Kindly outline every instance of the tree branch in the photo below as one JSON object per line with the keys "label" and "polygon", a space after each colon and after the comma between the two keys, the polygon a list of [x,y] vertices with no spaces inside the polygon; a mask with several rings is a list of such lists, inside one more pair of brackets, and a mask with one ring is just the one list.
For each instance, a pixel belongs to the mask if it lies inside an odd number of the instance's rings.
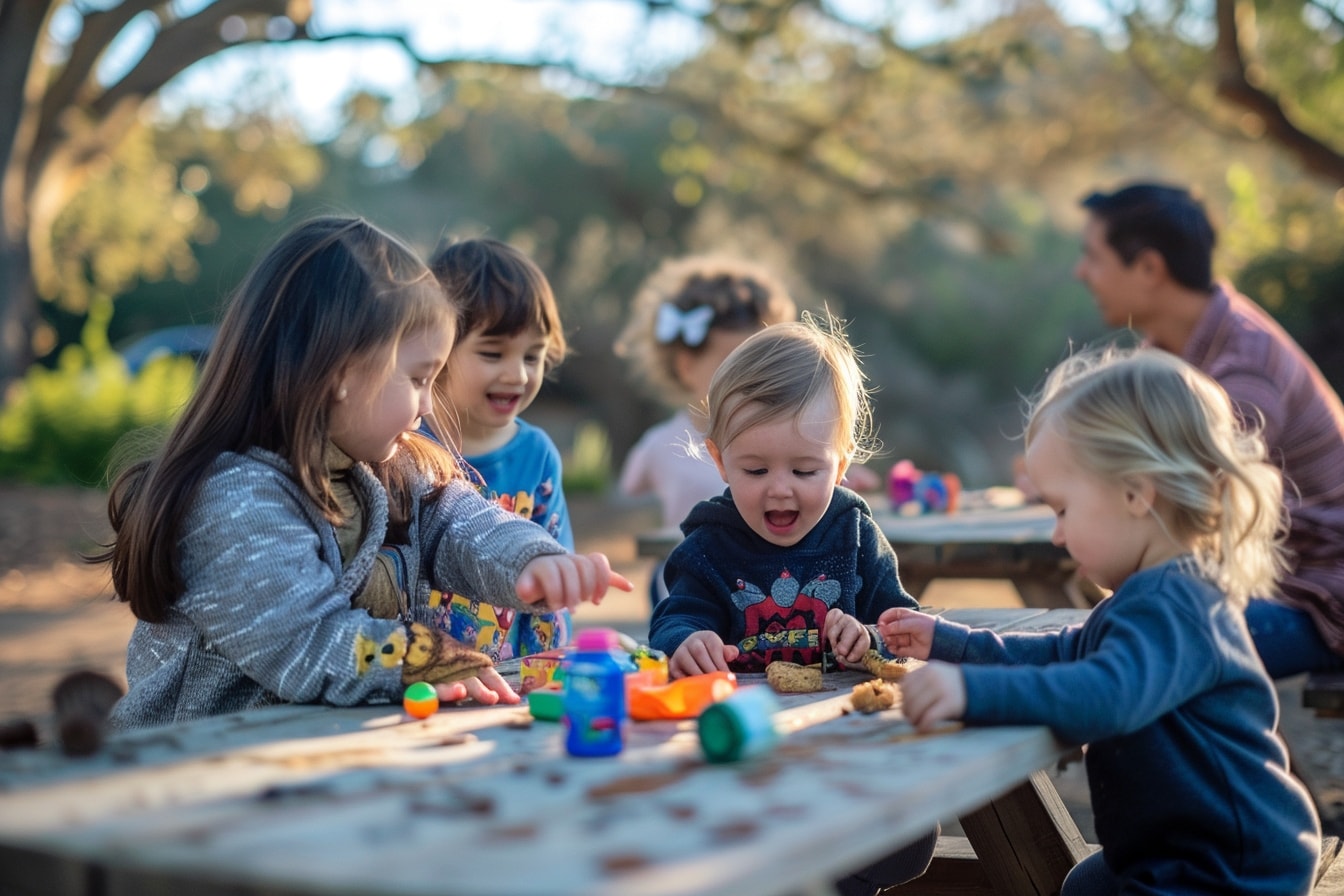
{"label": "tree branch", "polygon": [[66,58],[42,98],[42,117],[44,121],[53,121],[61,110],[73,104],[80,95],[87,92],[93,70],[111,42],[137,15],[148,10],[144,4],[125,2],[110,9],[84,13],[79,35],[68,50]]}
{"label": "tree branch", "polygon": [[1215,15],[1218,33],[1214,51],[1214,60],[1217,74],[1216,85],[1218,97],[1259,117],[1269,137],[1296,157],[1305,170],[1340,184],[1344,184],[1344,156],[1319,139],[1298,127],[1287,114],[1278,98],[1251,83],[1247,76],[1237,20],[1237,0],[1218,0]]}
{"label": "tree branch", "polygon": [[[1226,139],[1233,140],[1247,140],[1245,133],[1228,126],[1218,120],[1214,110],[1191,101],[1190,79],[1165,77],[1158,67],[1153,65],[1143,49],[1147,37],[1141,24],[1134,15],[1124,15],[1122,19],[1130,36],[1126,55],[1135,69],[1173,108],[1201,126]],[[1163,51],[1159,48],[1155,53],[1160,59]],[[1179,80],[1180,84],[1174,84],[1173,80]]]}
{"label": "tree branch", "polygon": [[1337,27],[1344,28],[1344,19],[1331,5],[1319,2],[1319,0],[1307,0],[1306,5],[1326,15],[1331,22]]}
{"label": "tree branch", "polygon": [[[26,178],[29,188],[42,176],[41,171],[61,142],[75,137],[65,116],[73,107],[84,110],[84,123],[99,139],[74,141],[74,151],[64,155],[68,164],[78,165],[88,156],[77,149],[80,142],[86,144],[89,152],[97,151],[99,142],[114,145],[131,119],[115,111],[124,109],[127,98],[144,99],[189,65],[228,46],[219,35],[220,24],[229,16],[280,15],[285,12],[286,0],[219,0],[193,15],[176,19],[165,4],[125,2],[105,11],[85,12],[81,30],[57,79],[43,96],[34,136],[29,145]],[[133,18],[145,12],[154,12],[162,25],[150,48],[121,80],[103,90],[96,83],[93,72],[111,42],[120,34]]]}
{"label": "tree branch", "polygon": [[[90,102],[89,106],[95,117],[117,106],[128,96],[145,97],[155,92],[174,77],[195,63],[232,47],[253,43],[286,43],[299,37],[272,42],[261,29],[254,37],[251,33],[236,42],[227,41],[220,32],[225,20],[234,17],[247,18],[284,16],[289,0],[218,0],[194,15],[170,22],[160,31],[151,47],[124,77]],[[303,29],[303,23],[296,23],[296,29]]]}

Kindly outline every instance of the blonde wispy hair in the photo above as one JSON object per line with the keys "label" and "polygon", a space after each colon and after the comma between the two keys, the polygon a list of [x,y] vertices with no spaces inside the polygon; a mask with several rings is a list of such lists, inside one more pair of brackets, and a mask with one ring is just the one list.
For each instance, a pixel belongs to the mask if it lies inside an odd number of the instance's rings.
{"label": "blonde wispy hair", "polygon": [[784,418],[794,418],[817,397],[828,394],[833,398],[837,414],[835,422],[836,447],[854,463],[864,463],[880,448],[873,419],[871,394],[856,353],[844,334],[843,322],[830,315],[804,312],[800,321],[775,324],[749,337],[728,356],[713,376],[705,403],[708,422],[705,437],[721,450],[748,429]]}
{"label": "blonde wispy hair", "polygon": [[1270,596],[1287,565],[1282,540],[1285,532],[1282,474],[1267,461],[1267,449],[1257,427],[1242,424],[1226,392],[1215,380],[1173,354],[1152,347],[1127,350],[1111,347],[1074,354],[1053,370],[1027,410],[1026,444],[1048,426],[1063,436],[1080,468],[1115,482],[1147,477],[1170,515],[1171,537],[1189,545],[1200,570],[1223,590],[1233,604],[1243,607],[1251,596]]}

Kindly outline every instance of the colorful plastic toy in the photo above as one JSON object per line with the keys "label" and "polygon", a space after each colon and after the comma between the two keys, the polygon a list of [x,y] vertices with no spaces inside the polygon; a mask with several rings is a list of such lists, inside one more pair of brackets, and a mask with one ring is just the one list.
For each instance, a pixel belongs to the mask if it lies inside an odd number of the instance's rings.
{"label": "colorful plastic toy", "polygon": [[932,513],[945,512],[947,508],[948,496],[947,488],[941,476],[936,473],[923,473],[915,484],[915,498],[925,513]]}
{"label": "colorful plastic toy", "polygon": [[527,699],[530,715],[535,719],[543,721],[560,721],[563,714],[563,700],[564,696],[562,686],[551,684],[528,692]]}
{"label": "colorful plastic toy", "polygon": [[901,460],[891,467],[888,479],[888,488],[892,509],[901,515],[910,516],[928,513],[952,513],[958,509],[962,483],[955,473],[937,473],[920,471],[910,460]]}
{"label": "colorful plastic toy", "polygon": [[579,631],[575,639],[575,649],[565,660],[562,722],[565,730],[565,745],[569,755],[590,757],[615,755],[623,749],[626,714],[625,673],[633,665],[624,652],[620,660],[612,652],[620,649],[619,633],[612,629],[598,628]]}
{"label": "colorful plastic toy", "polygon": [[629,715],[634,720],[679,719],[696,718],[707,707],[730,696],[737,688],[736,676],[730,672],[717,671],[679,678],[666,684],[631,689],[629,696]]}
{"label": "colorful plastic toy", "polygon": [[439,699],[434,686],[426,682],[414,682],[406,688],[403,698],[403,705],[405,712],[413,718],[424,719],[437,712],[439,708]]}
{"label": "colorful plastic toy", "polygon": [[566,655],[572,651],[570,647],[561,647],[523,657],[521,661],[520,674],[520,695],[525,696],[532,691],[546,687],[559,678],[563,661]]}
{"label": "colorful plastic toy", "polygon": [[648,673],[650,677],[650,683],[654,685],[660,685],[668,683],[668,665],[666,655],[662,652],[645,645],[640,645],[632,655],[637,669],[642,673]]}
{"label": "colorful plastic toy", "polygon": [[772,689],[768,686],[754,685],[737,690],[726,699],[707,707],[698,720],[698,734],[706,759],[713,763],[723,763],[754,758],[771,750],[781,737],[774,723],[774,715],[782,709]]}
{"label": "colorful plastic toy", "polygon": [[919,478],[920,472],[910,460],[900,460],[892,466],[889,475],[888,485],[892,509],[898,510],[915,499],[915,485]]}

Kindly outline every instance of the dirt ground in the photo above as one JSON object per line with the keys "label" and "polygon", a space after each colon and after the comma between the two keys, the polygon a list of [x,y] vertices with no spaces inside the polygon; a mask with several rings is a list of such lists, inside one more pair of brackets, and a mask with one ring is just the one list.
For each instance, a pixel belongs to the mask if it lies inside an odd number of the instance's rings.
{"label": "dirt ground", "polygon": [[[51,690],[62,675],[81,667],[104,672],[124,684],[125,648],[135,621],[127,607],[114,599],[105,568],[81,563],[80,555],[95,551],[109,536],[104,492],[71,488],[43,488],[0,484],[0,723],[24,717],[35,722],[44,741],[52,736]],[[652,561],[636,557],[634,534],[658,526],[655,508],[576,497],[570,499],[572,523],[582,551],[603,550],[616,568],[636,583],[632,595],[613,591],[601,605],[581,607],[574,618],[578,626],[609,625],[642,639],[647,636],[648,612],[647,584]],[[1281,682],[1282,730],[1292,750],[1297,772],[1316,795],[1328,833],[1344,833],[1344,719],[1317,719],[1301,707],[1301,678]],[[931,585],[923,602],[940,606],[1020,606],[1015,590],[1005,581],[942,580]],[[1085,776],[1080,762],[1054,775],[1056,786],[1087,840],[1095,842]]]}

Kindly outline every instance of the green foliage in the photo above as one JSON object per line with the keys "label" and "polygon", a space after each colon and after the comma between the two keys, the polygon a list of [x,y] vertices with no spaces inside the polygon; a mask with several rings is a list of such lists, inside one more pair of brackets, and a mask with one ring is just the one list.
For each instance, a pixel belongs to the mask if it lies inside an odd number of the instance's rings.
{"label": "green foliage", "polygon": [[95,303],[81,344],[65,347],[54,370],[36,364],[11,388],[0,411],[0,478],[42,484],[103,485],[107,478],[107,466],[115,445],[126,433],[148,427],[164,427],[172,421],[191,393],[196,377],[195,363],[187,357],[162,357],[149,362],[133,379],[119,356],[106,347],[106,323],[111,306],[106,300]]}
{"label": "green foliage", "polygon": [[1278,320],[1316,363],[1324,376],[1337,392],[1344,394],[1344,309],[1338,299],[1344,287],[1344,262],[1334,258],[1316,260],[1294,253],[1281,251],[1263,256],[1247,267],[1236,284],[1240,290],[1272,311]]}
{"label": "green foliage", "polygon": [[600,495],[606,492],[612,479],[612,464],[610,442],[606,430],[599,422],[589,420],[582,423],[577,427],[571,452],[564,460],[563,487],[566,494],[589,494]]}
{"label": "green foliage", "polygon": [[[309,146],[282,121],[251,115],[220,128],[214,114],[191,112],[132,137],[57,228],[62,272],[104,290],[138,277],[117,299],[116,340],[165,325],[215,319],[218,304],[256,256],[293,220],[312,211],[357,212],[405,237],[425,255],[443,238],[488,234],[513,243],[540,263],[555,291],[574,351],[539,400],[587,410],[597,433],[576,441],[565,486],[579,492],[605,488],[612,464],[666,409],[634,399],[624,366],[610,351],[638,283],[666,257],[709,250],[753,258],[778,273],[803,308],[827,305],[848,322],[874,386],[884,458],[909,457],[926,468],[956,470],[970,488],[1005,481],[1020,424],[1020,399],[1063,354],[1106,333],[1084,288],[1071,278],[1083,216],[1077,201],[1089,191],[1143,176],[1193,185],[1221,223],[1219,271],[1240,283],[1243,266],[1280,248],[1319,259],[1339,256],[1341,204],[1267,146],[1214,132],[1162,97],[1169,90],[1135,71],[1130,54],[1089,29],[1066,26],[1042,4],[1021,4],[1012,14],[912,56],[877,19],[836,28],[834,3],[710,4],[771,13],[763,23],[724,19],[696,56],[648,81],[604,90],[556,91],[525,66],[446,63],[420,70],[418,117],[408,121],[398,97],[351,97],[345,129],[327,145]],[[1195,85],[1208,49],[1168,29],[1177,84]],[[1246,289],[1286,321],[1314,298],[1306,289]],[[1286,51],[1302,27],[1255,3],[1269,38]],[[75,310],[52,322],[56,345],[74,340]],[[182,240],[196,242],[195,259],[180,257]],[[153,216],[180,215],[156,230]],[[61,307],[79,309],[76,292]]]}
{"label": "green foliage", "polygon": [[185,281],[195,277],[196,267],[192,246],[206,235],[196,198],[178,187],[177,170],[156,145],[156,132],[144,126],[135,128],[122,142],[114,155],[107,156],[91,170],[87,184],[64,208],[53,224],[49,258],[41,251],[34,255],[34,277],[44,293],[53,297],[62,309],[83,312],[97,297],[124,293],[142,279],[154,281],[170,277]]}

